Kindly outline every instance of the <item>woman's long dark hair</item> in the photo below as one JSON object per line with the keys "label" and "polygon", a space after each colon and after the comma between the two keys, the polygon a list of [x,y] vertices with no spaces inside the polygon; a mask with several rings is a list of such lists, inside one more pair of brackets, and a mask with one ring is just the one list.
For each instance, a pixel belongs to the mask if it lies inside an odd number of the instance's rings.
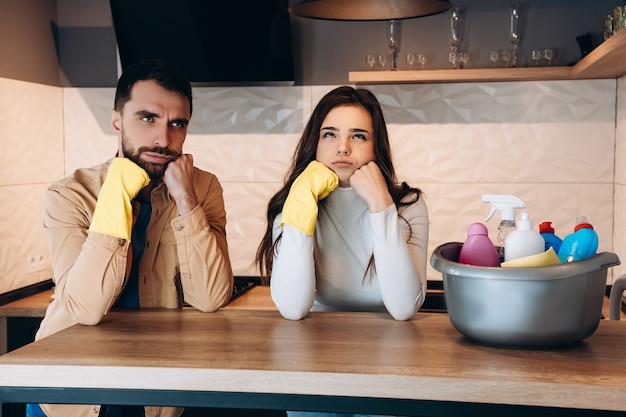
{"label": "woman's long dark hair", "polygon": [[[345,105],[362,107],[371,115],[374,130],[373,135],[375,143],[375,161],[379,167],[385,180],[387,187],[396,207],[411,204],[418,200],[421,194],[420,189],[409,187],[406,183],[398,184],[392,162],[391,150],[386,125],[380,104],[376,98],[369,90],[361,88],[357,89],[347,86],[342,86],[331,91],[324,96],[317,105],[303,132],[295,151],[290,167],[283,186],[269,201],[267,211],[267,225],[265,233],[257,251],[255,260],[264,283],[268,283],[271,276],[273,259],[278,239],[273,243],[273,227],[274,221],[282,209],[291,187],[296,178],[303,172],[310,162],[316,159],[317,148],[322,124],[329,112],[336,107]],[[404,199],[409,195],[413,195],[412,199]]]}

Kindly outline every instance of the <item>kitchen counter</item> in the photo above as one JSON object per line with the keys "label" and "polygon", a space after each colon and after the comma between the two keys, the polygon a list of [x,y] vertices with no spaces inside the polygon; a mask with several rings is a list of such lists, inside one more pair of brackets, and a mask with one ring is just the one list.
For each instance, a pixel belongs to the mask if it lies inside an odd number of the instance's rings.
{"label": "kitchen counter", "polygon": [[0,402],[42,402],[156,404],[171,405],[346,411],[411,415],[512,415],[518,412],[530,415],[567,415],[575,409],[580,409],[577,415],[602,415],[602,411],[626,411],[626,322],[602,320],[597,331],[592,336],[570,348],[554,350],[529,350],[492,347],[474,343],[456,332],[445,313],[418,313],[411,321],[395,322],[387,314],[367,313],[313,313],[301,321],[284,320],[276,311],[223,310],[215,313],[201,313],[194,310],[112,311],[99,326],[74,326],[0,357]]}
{"label": "kitchen counter", "polygon": [[[8,350],[8,336],[7,317],[26,317],[43,318],[47,308],[52,299],[54,292],[53,288],[45,290],[0,306],[0,355],[5,354]],[[230,301],[228,305],[225,306],[221,309],[228,310],[263,310],[276,311],[277,309],[271,298],[269,286],[255,285],[248,289],[240,295]],[[441,312],[445,312],[445,303],[442,285],[442,282],[435,282],[429,281],[426,299],[420,311]]]}
{"label": "kitchen counter", "polygon": [[[8,352],[8,323],[7,319],[10,317],[24,317],[43,318],[47,308],[51,301],[54,294],[54,289],[48,289],[0,306],[0,356]],[[233,300],[222,309],[230,310],[234,309],[249,310],[277,310],[271,298],[269,291],[269,287],[256,285],[248,289],[241,295]]]}

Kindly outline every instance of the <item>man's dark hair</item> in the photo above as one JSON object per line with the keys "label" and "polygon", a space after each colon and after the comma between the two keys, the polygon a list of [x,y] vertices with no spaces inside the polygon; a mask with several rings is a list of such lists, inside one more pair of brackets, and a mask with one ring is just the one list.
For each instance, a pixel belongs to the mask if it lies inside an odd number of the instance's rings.
{"label": "man's dark hair", "polygon": [[176,68],[170,64],[164,61],[156,59],[150,59],[141,61],[128,67],[123,73],[118,81],[115,96],[114,105],[114,109],[121,112],[124,106],[131,98],[131,91],[135,83],[139,81],[153,80],[163,88],[169,91],[179,93],[188,99],[190,108],[190,116],[193,110],[192,103],[192,91],[190,83],[184,75]]}

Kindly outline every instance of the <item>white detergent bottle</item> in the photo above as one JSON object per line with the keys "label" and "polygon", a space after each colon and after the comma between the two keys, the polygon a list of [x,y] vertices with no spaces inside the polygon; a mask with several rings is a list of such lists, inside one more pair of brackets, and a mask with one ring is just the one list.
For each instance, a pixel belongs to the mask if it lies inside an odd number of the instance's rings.
{"label": "white detergent bottle", "polygon": [[529,219],[529,214],[526,212],[522,212],[520,218],[517,222],[517,228],[506,237],[505,242],[505,261],[510,261],[516,259],[538,254],[543,253],[545,249],[545,241],[539,233],[533,230],[532,222]]}
{"label": "white detergent bottle", "polygon": [[514,195],[496,195],[484,194],[482,197],[482,201],[491,204],[490,211],[484,222],[486,222],[494,215],[496,211],[500,211],[501,218],[498,227],[498,233],[496,241],[496,247],[500,258],[500,262],[504,262],[505,242],[506,237],[512,232],[516,230],[515,216],[515,210],[519,208],[525,208],[525,205],[523,201]]}

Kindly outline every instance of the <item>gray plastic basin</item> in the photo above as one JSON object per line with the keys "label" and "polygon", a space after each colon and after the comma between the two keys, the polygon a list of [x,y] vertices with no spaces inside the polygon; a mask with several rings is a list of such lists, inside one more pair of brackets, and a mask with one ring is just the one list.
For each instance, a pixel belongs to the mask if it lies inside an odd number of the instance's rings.
{"label": "gray plastic basin", "polygon": [[550,266],[517,268],[481,267],[462,264],[457,262],[462,243],[452,242],[441,245],[434,250],[430,261],[433,268],[442,273],[446,305],[451,322],[460,333],[482,343],[515,347],[561,347],[572,344],[589,336],[596,330],[602,315],[603,296],[605,296],[607,269],[620,263],[618,256],[610,252],[604,252],[584,260]]}

